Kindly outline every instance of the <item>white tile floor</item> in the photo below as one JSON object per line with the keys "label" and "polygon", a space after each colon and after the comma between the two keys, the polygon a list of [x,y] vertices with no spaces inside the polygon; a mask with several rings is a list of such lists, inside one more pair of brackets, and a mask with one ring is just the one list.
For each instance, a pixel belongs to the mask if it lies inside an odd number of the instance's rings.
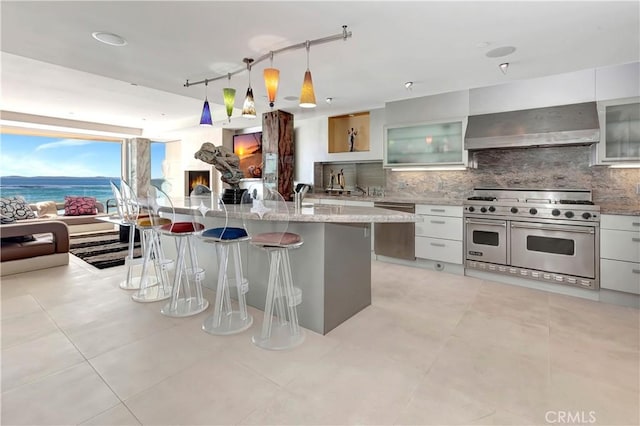
{"label": "white tile floor", "polygon": [[2,425],[90,425],[184,424],[299,425],[387,424],[490,425],[559,424],[571,414],[573,423],[636,425],[640,422],[639,314],[637,310],[458,276],[378,262],[373,263],[373,304],[325,336],[309,332],[303,346],[286,352],[270,352],[253,347],[249,338],[261,323],[261,312],[252,309],[255,319],[252,329],[236,336],[214,337],[199,330],[202,320],[211,310],[190,319],[170,319],[159,314],[160,303],[138,304],[130,300],[130,294],[117,287],[123,275],[123,267],[99,271],[73,257],[70,266],[5,277],[1,281],[2,381]]}

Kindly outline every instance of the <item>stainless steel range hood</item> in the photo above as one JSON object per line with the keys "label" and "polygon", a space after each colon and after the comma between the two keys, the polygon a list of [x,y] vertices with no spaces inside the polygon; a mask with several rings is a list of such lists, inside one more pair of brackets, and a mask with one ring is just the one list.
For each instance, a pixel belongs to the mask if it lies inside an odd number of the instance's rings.
{"label": "stainless steel range hood", "polygon": [[465,138],[465,150],[476,150],[496,148],[521,148],[539,146],[587,145],[599,142],[600,136],[599,124],[596,103],[592,102],[498,113],[469,116]]}

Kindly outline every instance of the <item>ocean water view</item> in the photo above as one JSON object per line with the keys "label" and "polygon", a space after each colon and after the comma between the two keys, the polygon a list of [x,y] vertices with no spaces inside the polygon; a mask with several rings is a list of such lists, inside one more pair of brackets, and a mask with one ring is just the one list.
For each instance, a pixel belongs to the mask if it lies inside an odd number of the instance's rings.
{"label": "ocean water view", "polygon": [[49,201],[64,202],[65,196],[89,196],[94,197],[99,201],[106,205],[106,200],[114,198],[110,185],[110,181],[113,181],[119,188],[120,184],[120,178],[100,177],[75,177],[53,176],[23,177],[21,176],[5,176],[0,178],[0,196],[4,197],[19,196],[23,196],[27,202],[32,203],[43,201]]}

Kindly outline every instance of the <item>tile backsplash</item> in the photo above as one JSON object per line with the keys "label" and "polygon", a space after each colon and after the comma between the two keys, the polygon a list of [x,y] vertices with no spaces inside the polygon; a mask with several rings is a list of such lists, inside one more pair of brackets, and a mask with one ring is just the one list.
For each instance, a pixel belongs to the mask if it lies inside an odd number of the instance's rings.
{"label": "tile backsplash", "polygon": [[464,199],[476,187],[507,187],[552,189],[559,188],[592,189],[595,204],[632,210],[640,210],[640,197],[636,193],[636,186],[640,181],[640,169],[614,169],[604,166],[590,166],[590,146],[573,146],[571,147],[552,147],[521,149],[486,150],[474,153],[478,168],[459,171],[435,171],[401,172],[385,170],[387,192],[398,192],[429,197],[443,197],[453,199]]}

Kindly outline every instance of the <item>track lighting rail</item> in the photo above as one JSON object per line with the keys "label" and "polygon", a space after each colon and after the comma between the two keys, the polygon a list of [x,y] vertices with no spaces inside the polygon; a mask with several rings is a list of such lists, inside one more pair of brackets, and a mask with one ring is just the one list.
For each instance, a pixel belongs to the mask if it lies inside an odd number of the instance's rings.
{"label": "track lighting rail", "polygon": [[188,87],[201,84],[208,84],[208,83],[230,77],[244,71],[249,67],[251,67],[267,59],[272,59],[274,55],[287,51],[305,48],[308,50],[309,46],[317,45],[339,40],[345,41],[352,36],[352,32],[347,30],[347,25],[342,25],[342,32],[337,34],[313,40],[307,40],[303,42],[287,46],[267,53],[254,60],[244,57],[243,62],[247,63],[247,66],[217,77],[204,79],[199,81],[191,82],[187,79],[183,87]]}

